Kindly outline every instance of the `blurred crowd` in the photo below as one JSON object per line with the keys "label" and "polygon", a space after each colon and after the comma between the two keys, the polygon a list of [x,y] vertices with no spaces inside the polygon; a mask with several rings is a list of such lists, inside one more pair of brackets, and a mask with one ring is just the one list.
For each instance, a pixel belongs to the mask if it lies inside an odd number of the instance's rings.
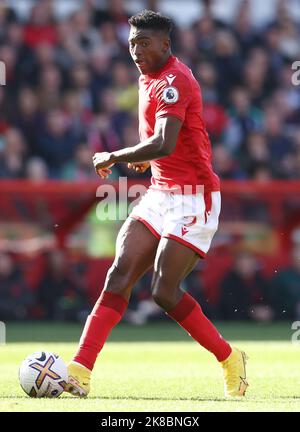
{"label": "blurred crowd", "polygon": [[[203,281],[203,269],[205,265],[205,261],[200,261],[184,281],[182,289],[187,290],[200,304],[205,314],[212,319],[227,320],[243,320],[261,322],[271,322],[275,320],[300,320],[300,243],[292,249],[290,263],[274,273],[270,278],[265,276],[262,262],[252,253],[247,250],[242,250],[236,253],[232,267],[226,270],[218,285],[218,294],[216,299],[212,302],[205,288]],[[56,250],[47,253],[44,258],[45,265],[41,277],[35,287],[30,286],[26,281],[24,264],[17,264],[13,256],[8,253],[0,252],[0,316],[2,320],[13,320],[36,319],[84,322],[92,307],[92,302],[89,295],[88,284],[88,267],[81,262],[76,264],[70,262],[69,258],[65,252]],[[155,304],[151,296],[150,290],[152,275],[151,270],[137,283],[133,290],[128,309],[124,318],[128,322],[139,325],[158,319],[166,318],[164,311]]]}
{"label": "blurred crowd", "polygon": [[0,252],[0,316],[2,320],[14,320],[37,319],[84,322],[91,308],[91,305],[88,294],[85,268],[81,265],[71,265],[63,251],[55,250],[46,254],[44,258],[43,272],[36,286],[32,287],[26,280],[25,273],[25,265],[21,263],[17,263],[15,258],[12,254]]}
{"label": "blurred crowd", "polygon": [[[295,244],[291,251],[290,264],[286,265],[279,270],[274,272],[272,276],[266,276],[263,262],[257,255],[246,249],[236,252],[232,266],[224,272],[218,284],[217,295],[213,302],[205,287],[203,277],[205,261],[200,260],[184,281],[182,289],[187,290],[201,305],[204,312],[210,319],[236,321],[254,321],[264,323],[283,320],[300,320],[300,244]],[[143,324],[151,320],[161,319],[166,316],[162,311],[153,301],[149,292],[149,288],[151,281],[151,274],[146,274],[143,280],[138,283],[133,293],[125,319],[135,324]]]}
{"label": "blurred crowd", "polygon": [[[7,81],[5,86],[0,86],[0,178],[12,179],[25,178],[38,181],[50,178],[82,181],[96,178],[90,162],[94,151],[109,151],[139,143],[137,116],[138,93],[137,88],[138,71],[129,56],[127,40],[129,28],[127,21],[130,14],[125,2],[118,0],[107,1],[105,9],[98,8],[94,0],[83,0],[79,8],[61,20],[54,14],[53,0],[40,0],[31,7],[26,21],[22,20],[13,8],[0,4],[0,58],[6,65]],[[292,62],[300,58],[300,23],[294,20],[287,6],[287,1],[277,0],[275,19],[258,28],[250,19],[249,0],[242,0],[230,25],[213,17],[210,0],[203,0],[204,13],[188,27],[175,26],[172,37],[174,54],[190,66],[201,85],[204,102],[204,116],[214,149],[214,166],[222,179],[255,179],[263,181],[274,178],[300,179],[300,87],[292,84]],[[135,176],[123,163],[113,170],[113,178],[123,175]],[[148,7],[156,9],[158,2],[149,0]]]}

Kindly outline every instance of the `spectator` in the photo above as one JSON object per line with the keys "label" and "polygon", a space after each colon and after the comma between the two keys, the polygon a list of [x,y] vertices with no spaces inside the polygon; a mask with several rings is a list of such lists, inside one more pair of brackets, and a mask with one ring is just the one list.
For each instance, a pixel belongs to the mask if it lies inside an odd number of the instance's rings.
{"label": "spectator", "polygon": [[233,33],[227,30],[218,30],[215,35],[215,44],[214,48],[215,62],[217,69],[222,72],[219,76],[218,90],[220,95],[220,99],[224,104],[228,103],[230,92],[233,86],[239,84],[241,80],[241,68],[242,64],[237,41]]}
{"label": "spectator", "polygon": [[[266,138],[264,134],[260,132],[253,132],[248,135],[245,149],[240,158],[244,167],[245,172],[246,172],[248,177],[250,178],[254,177],[254,173],[259,166],[261,169],[268,166],[270,158],[270,154]],[[271,169],[271,166],[268,168]]]}
{"label": "spectator", "polygon": [[106,48],[102,47],[103,48],[97,48],[93,50],[89,58],[90,65],[92,74],[91,85],[92,97],[93,107],[93,111],[96,111],[98,107],[98,100],[100,100],[103,92],[107,87],[111,86],[112,80],[110,69],[110,54]]}
{"label": "spectator", "polygon": [[103,36],[103,29],[105,28],[107,33],[107,29],[115,29],[114,31],[117,38],[118,42],[122,46],[127,50],[127,48],[129,29],[128,20],[129,16],[122,0],[110,0],[106,2],[106,8],[98,12],[95,17],[95,24],[100,26],[101,32]]}
{"label": "spectator", "polygon": [[199,58],[199,51],[197,45],[197,37],[196,32],[192,30],[194,29],[188,28],[177,29],[177,33],[175,43],[177,42],[178,47],[177,48],[179,57],[189,65],[192,67],[196,65]]}
{"label": "spectator", "polygon": [[88,57],[87,53],[83,50],[77,40],[73,36],[73,29],[71,19],[67,19],[62,21],[57,24],[57,36],[58,40],[56,46],[56,51],[57,61],[61,68],[67,73],[73,65],[75,63],[87,62]]}
{"label": "spectator", "polygon": [[7,29],[7,26],[11,23],[15,22],[17,19],[16,13],[15,13],[14,9],[10,7],[6,4],[1,4],[0,11],[0,35],[1,39],[5,38],[5,34]]}
{"label": "spectator", "polygon": [[85,279],[81,273],[72,269],[65,255],[62,251],[51,251],[47,258],[47,267],[43,278],[38,287],[37,297],[39,305],[42,310],[44,318],[50,320],[55,319],[59,320],[78,321],[83,322],[86,318],[88,314],[90,306],[88,301],[85,283]]}
{"label": "spectator", "polygon": [[71,18],[71,22],[73,33],[73,37],[76,42],[81,49],[86,52],[90,52],[99,45],[100,41],[100,35],[92,25],[92,11],[87,8],[83,8],[79,10],[74,12]]}
{"label": "spectator", "polygon": [[89,147],[84,143],[78,145],[75,151],[74,159],[65,165],[63,169],[62,176],[63,179],[68,180],[80,181],[95,180],[95,171],[91,163],[91,160],[93,156],[93,153]]}
{"label": "spectator", "polygon": [[24,27],[21,23],[17,22],[12,22],[7,28],[6,38],[8,44],[12,47],[15,52],[16,56],[16,63],[17,67],[15,71],[16,76],[16,80],[19,86],[26,85],[32,82],[33,78],[34,58],[34,52],[30,48],[25,45],[24,40]]}
{"label": "spectator", "polygon": [[250,177],[255,181],[260,182],[270,182],[272,179],[272,172],[270,167],[268,163],[261,161],[262,162],[257,162],[250,167],[248,172],[249,172]]}
{"label": "spectator", "polygon": [[48,171],[46,163],[40,158],[38,157],[31,157],[28,161],[26,165],[26,178],[31,181],[36,182],[46,181],[48,178]]}
{"label": "spectator", "polygon": [[262,275],[259,269],[258,260],[249,252],[243,251],[238,253],[235,259],[234,267],[224,278],[221,284],[220,301],[220,318],[231,320],[244,320],[251,319],[259,321],[270,321],[273,317],[273,313],[270,304],[267,282]]}
{"label": "spectator", "polygon": [[253,48],[258,42],[258,37],[255,31],[250,18],[250,4],[249,0],[242,0],[238,9],[233,25],[234,32],[238,42],[241,54],[245,58],[248,54],[251,48]]}
{"label": "spectator", "polygon": [[270,66],[274,73],[278,75],[284,65],[285,58],[282,53],[280,47],[281,36],[279,25],[274,23],[267,28],[264,35],[264,44],[268,52],[269,52]]}
{"label": "spectator", "polygon": [[15,113],[12,117],[12,122],[17,128],[21,130],[24,137],[29,147],[28,149],[29,155],[37,154],[39,150],[38,147],[38,137],[42,130],[44,118],[40,109],[38,96],[35,91],[28,87],[22,87],[19,92],[17,102],[17,108]]}
{"label": "spectator", "polygon": [[217,70],[215,66],[214,66],[212,62],[202,61],[197,64],[195,68],[195,74],[201,86],[202,95],[204,103],[213,102],[218,102],[217,79],[218,81]]}
{"label": "spectator", "polygon": [[291,256],[291,262],[290,266],[277,272],[270,282],[270,289],[273,305],[277,319],[281,319],[300,320],[300,245],[296,245],[292,251]]}
{"label": "spectator", "polygon": [[224,107],[219,103],[216,85],[217,85],[217,73],[215,68],[211,62],[199,62],[196,68],[196,76],[199,77],[199,81],[201,85],[202,95],[204,103],[203,110],[204,119],[208,133],[210,134],[210,138],[214,141],[220,139],[228,122],[228,118]]}
{"label": "spectator", "polygon": [[30,309],[33,304],[33,296],[24,282],[24,278],[18,266],[14,262],[11,256],[5,253],[0,253],[0,316],[1,320],[18,320],[25,319],[30,317]]}
{"label": "spectator", "polygon": [[262,111],[251,103],[250,95],[246,88],[242,87],[236,87],[232,90],[231,97],[231,104],[229,108],[229,118],[228,125],[226,129],[224,139],[228,148],[234,153],[239,156],[239,155],[244,153],[244,146],[247,135],[254,131],[261,129],[263,124],[263,115]]}
{"label": "spectator", "polygon": [[83,63],[78,63],[73,66],[70,77],[71,79],[71,85],[73,89],[77,92],[80,98],[80,101],[83,107],[91,111],[93,104],[92,104],[91,83],[92,77],[89,69],[87,65]]}
{"label": "spectator", "polygon": [[108,88],[103,91],[102,96],[100,102],[100,112],[108,115],[109,122],[112,128],[117,134],[120,139],[122,138],[124,127],[131,121],[131,115],[127,112],[123,110],[118,109],[118,106],[115,92],[114,92],[113,88]]}
{"label": "spectator", "polygon": [[3,86],[0,86],[0,135],[4,133],[9,127],[9,122],[7,110],[7,104],[5,92]]}
{"label": "spectator", "polygon": [[291,60],[295,59],[299,52],[299,45],[297,41],[299,40],[299,30],[296,24],[289,15],[285,13],[280,16],[280,23],[281,35],[279,48],[283,55]]}
{"label": "spectator", "polygon": [[272,107],[270,107],[266,110],[265,121],[265,129],[268,147],[272,158],[274,173],[274,177],[281,178],[286,178],[287,176],[285,165],[288,161],[288,158],[292,155],[293,151],[293,144],[291,140],[284,132],[284,125],[283,118],[281,117],[279,112]]}
{"label": "spectator", "polygon": [[244,176],[243,172],[239,169],[238,165],[235,161],[226,147],[219,144],[219,145],[215,146],[213,152],[213,165],[216,172],[221,178],[226,179],[234,179],[243,178]]}
{"label": "spectator", "polygon": [[27,148],[24,140],[19,130],[11,128],[5,132],[4,137],[4,146],[2,152],[0,152],[0,178],[7,178],[14,179],[21,178],[25,176],[25,159]]}
{"label": "spectator", "polygon": [[79,141],[83,139],[86,135],[86,131],[89,127],[93,118],[91,110],[89,108],[85,107],[84,102],[80,96],[79,91],[71,90],[66,92],[64,96],[63,103],[64,115],[66,123],[72,131],[72,135]]}
{"label": "spectator", "polygon": [[26,25],[24,35],[24,40],[27,46],[34,48],[38,45],[45,42],[53,44],[57,43],[57,36],[54,24],[53,12],[52,7],[52,2],[46,1],[36,3],[33,7],[32,6],[30,20]]}
{"label": "spectator", "polygon": [[47,165],[49,170],[49,174],[51,178],[59,178],[62,173],[62,168],[64,164],[73,158],[77,143],[64,119],[63,112],[60,110],[51,110],[46,117],[46,128],[39,136],[38,146],[39,152],[38,156],[42,157]]}
{"label": "spectator", "polygon": [[120,137],[116,132],[111,122],[111,117],[106,113],[100,113],[102,114],[97,114],[94,118],[88,133],[88,141],[93,153],[97,152],[108,151],[114,151],[120,148]]}
{"label": "spectator", "polygon": [[126,63],[120,62],[116,62],[113,67],[112,74],[113,78],[112,85],[115,94],[117,109],[128,112],[133,114],[137,114],[138,100],[138,91],[135,83],[132,82],[131,75],[131,70]]}
{"label": "spectator", "polygon": [[119,43],[116,28],[113,23],[109,22],[105,22],[101,25],[100,30],[100,36],[102,41],[102,45],[109,51],[112,58],[116,58],[122,54],[122,48]]}
{"label": "spectator", "polygon": [[39,83],[38,94],[40,102],[41,109],[44,111],[48,111],[52,109],[56,109],[59,108],[61,99],[62,79],[62,75],[60,69],[56,65],[52,64],[48,64],[43,66],[40,72],[39,79]]}
{"label": "spectator", "polygon": [[206,13],[205,15],[198,20],[193,24],[192,28],[196,35],[197,41],[197,45],[199,52],[204,52],[205,58],[209,58],[213,52],[213,48],[215,37],[216,28],[216,24],[210,14]]}

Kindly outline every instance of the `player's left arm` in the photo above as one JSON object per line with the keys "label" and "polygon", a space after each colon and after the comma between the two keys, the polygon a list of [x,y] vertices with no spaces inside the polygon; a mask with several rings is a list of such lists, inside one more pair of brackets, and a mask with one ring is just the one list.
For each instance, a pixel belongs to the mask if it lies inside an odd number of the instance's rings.
{"label": "player's left arm", "polygon": [[170,155],[175,148],[178,137],[178,135],[182,125],[182,121],[178,118],[174,116],[167,116],[165,117],[160,117],[156,120],[154,134],[146,140],[132,147],[128,147],[111,153],[108,152],[96,153],[93,158],[93,162],[96,172],[102,177],[101,173],[109,167],[118,162],[125,162],[130,163],[141,162],[158,159]]}

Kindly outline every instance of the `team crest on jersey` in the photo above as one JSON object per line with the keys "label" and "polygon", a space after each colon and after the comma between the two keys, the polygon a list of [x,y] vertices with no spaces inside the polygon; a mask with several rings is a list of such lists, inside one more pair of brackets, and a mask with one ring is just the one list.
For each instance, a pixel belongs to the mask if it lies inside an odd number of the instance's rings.
{"label": "team crest on jersey", "polygon": [[177,102],[179,98],[179,94],[178,90],[174,87],[173,86],[169,86],[164,89],[162,97],[164,101],[165,102],[170,104],[175,103]]}

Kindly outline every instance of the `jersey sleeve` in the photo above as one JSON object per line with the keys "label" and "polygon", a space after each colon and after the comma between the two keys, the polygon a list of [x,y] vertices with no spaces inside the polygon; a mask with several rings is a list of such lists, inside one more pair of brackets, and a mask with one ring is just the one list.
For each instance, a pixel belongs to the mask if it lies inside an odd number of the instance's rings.
{"label": "jersey sleeve", "polygon": [[191,85],[187,77],[183,74],[169,74],[161,78],[155,87],[155,98],[157,103],[155,115],[155,118],[170,116],[175,116],[184,122],[186,110],[191,98]]}

